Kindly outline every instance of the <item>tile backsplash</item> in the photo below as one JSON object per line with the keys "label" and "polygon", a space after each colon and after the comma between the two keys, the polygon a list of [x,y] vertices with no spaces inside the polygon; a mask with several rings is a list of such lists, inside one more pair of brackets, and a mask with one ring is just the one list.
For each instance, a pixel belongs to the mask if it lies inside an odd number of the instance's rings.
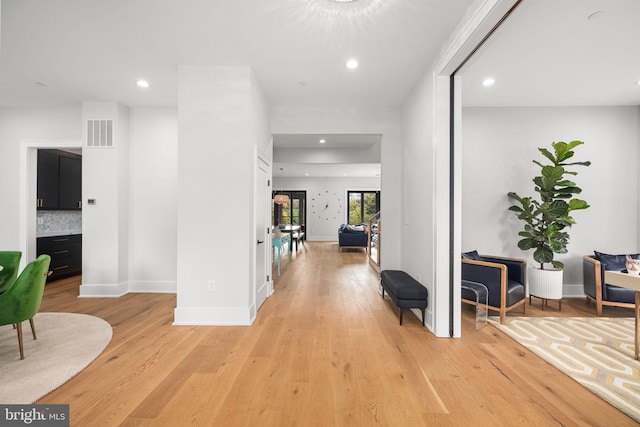
{"label": "tile backsplash", "polygon": [[59,232],[62,234],[69,233],[81,233],[82,229],[82,211],[53,211],[39,210],[37,213],[37,224],[36,233],[37,235],[54,233]]}

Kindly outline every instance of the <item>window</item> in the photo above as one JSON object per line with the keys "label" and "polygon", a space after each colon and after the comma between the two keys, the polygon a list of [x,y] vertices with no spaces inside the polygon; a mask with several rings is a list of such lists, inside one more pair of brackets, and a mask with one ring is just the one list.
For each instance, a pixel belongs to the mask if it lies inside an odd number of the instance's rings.
{"label": "window", "polygon": [[368,222],[369,218],[380,211],[380,191],[348,191],[348,224],[356,224]]}
{"label": "window", "polygon": [[306,221],[306,191],[273,191],[273,197],[277,194],[284,194],[289,196],[289,201],[282,204],[273,204],[272,219],[273,217],[273,225],[285,224],[290,225],[299,225],[304,226]]}

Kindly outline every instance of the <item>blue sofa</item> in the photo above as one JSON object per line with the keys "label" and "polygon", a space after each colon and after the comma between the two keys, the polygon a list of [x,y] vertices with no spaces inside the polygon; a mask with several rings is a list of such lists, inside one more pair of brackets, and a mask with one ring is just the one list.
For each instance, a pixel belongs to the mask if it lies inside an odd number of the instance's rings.
{"label": "blue sofa", "polygon": [[369,235],[367,231],[366,224],[358,224],[352,225],[342,224],[338,230],[338,239],[340,251],[341,251],[345,248],[354,248],[363,249],[367,251]]}

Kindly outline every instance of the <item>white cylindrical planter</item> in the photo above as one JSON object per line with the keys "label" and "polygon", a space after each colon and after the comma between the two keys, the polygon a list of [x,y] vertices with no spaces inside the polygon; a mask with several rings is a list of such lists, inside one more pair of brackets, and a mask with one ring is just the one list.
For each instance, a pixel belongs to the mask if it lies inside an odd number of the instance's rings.
{"label": "white cylindrical planter", "polygon": [[530,267],[528,273],[529,294],[533,296],[545,299],[561,299],[563,294],[563,270],[544,269],[546,270]]}

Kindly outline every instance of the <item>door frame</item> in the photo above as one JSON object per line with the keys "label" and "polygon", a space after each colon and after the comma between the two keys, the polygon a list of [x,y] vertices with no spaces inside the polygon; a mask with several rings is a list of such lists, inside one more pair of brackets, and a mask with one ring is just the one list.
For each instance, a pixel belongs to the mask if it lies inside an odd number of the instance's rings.
{"label": "door frame", "polygon": [[19,241],[20,249],[23,254],[20,264],[22,270],[28,261],[36,258],[37,249],[36,248],[36,225],[37,211],[35,202],[37,198],[37,149],[63,149],[67,148],[79,149],[83,148],[81,140],[25,140],[21,142],[19,154]]}
{"label": "door frame", "polygon": [[[254,210],[252,232],[253,274],[252,280],[253,296],[253,319],[255,319],[259,307],[257,305],[259,288],[255,285],[259,277],[266,277],[266,298],[269,298],[273,293],[273,278],[271,272],[271,202],[272,174],[272,164],[271,160],[259,147],[255,146],[254,155],[254,187],[253,202]],[[264,220],[266,236],[265,240],[264,271],[258,271],[257,255],[258,255],[256,243],[260,236],[256,233],[259,217]],[[259,193],[255,183],[259,168],[263,167],[266,171],[266,175],[267,185],[264,194]],[[263,197],[264,212],[259,212],[258,209],[259,204],[256,202],[258,197]]]}

